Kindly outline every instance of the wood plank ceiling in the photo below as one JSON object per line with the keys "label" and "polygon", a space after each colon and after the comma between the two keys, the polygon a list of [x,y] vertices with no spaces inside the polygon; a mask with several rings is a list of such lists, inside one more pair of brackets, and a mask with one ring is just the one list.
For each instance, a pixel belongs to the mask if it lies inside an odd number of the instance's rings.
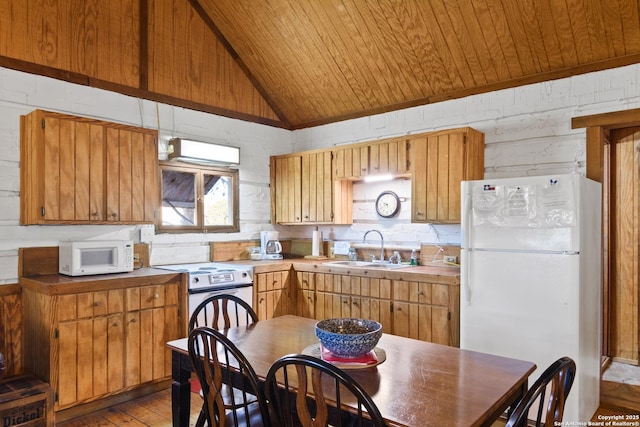
{"label": "wood plank ceiling", "polygon": [[510,87],[636,63],[640,61],[640,2],[626,0],[230,0],[189,0],[192,5],[240,64],[287,128],[296,129]]}

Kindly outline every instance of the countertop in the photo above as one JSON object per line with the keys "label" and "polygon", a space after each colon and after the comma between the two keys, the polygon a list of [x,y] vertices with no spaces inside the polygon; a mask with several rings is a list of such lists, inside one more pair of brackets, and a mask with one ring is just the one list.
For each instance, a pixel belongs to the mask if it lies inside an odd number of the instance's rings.
{"label": "countertop", "polygon": [[113,289],[115,280],[119,288],[123,288],[181,281],[181,273],[165,270],[145,267],[131,272],[98,275],[76,276],[68,276],[60,274],[52,274],[28,276],[19,277],[19,284],[23,287],[41,293],[52,295],[73,292],[100,291]]}
{"label": "countertop", "polygon": [[[280,260],[266,260],[216,261],[222,263],[249,265],[254,267],[254,274],[259,274],[294,269],[299,272],[341,274],[382,279],[426,282],[459,285],[460,279],[460,269],[455,267],[425,266],[411,266],[395,269],[352,267],[347,265],[337,265],[329,263],[339,260],[333,259],[322,260],[303,258],[293,258]],[[73,292],[109,290],[113,288],[114,279],[120,288],[139,286],[147,284],[158,284],[179,281],[182,273],[150,267],[123,273],[74,277],[56,274],[20,277],[19,282],[22,287],[50,295]]]}
{"label": "countertop", "polygon": [[336,259],[327,259],[323,260],[304,258],[292,258],[280,260],[257,260],[228,261],[224,263],[250,265],[254,267],[254,274],[266,273],[291,269],[292,266],[296,271],[320,273],[343,274],[384,279],[429,282],[459,285],[460,277],[460,268],[451,266],[409,266],[397,269],[369,268],[335,265],[330,262],[340,261]]}

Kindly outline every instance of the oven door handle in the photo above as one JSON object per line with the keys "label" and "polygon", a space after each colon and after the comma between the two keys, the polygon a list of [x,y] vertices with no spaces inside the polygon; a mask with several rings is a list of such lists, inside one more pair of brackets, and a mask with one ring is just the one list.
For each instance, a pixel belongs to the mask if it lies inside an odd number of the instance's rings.
{"label": "oven door handle", "polygon": [[238,290],[235,288],[231,289],[229,289],[219,290],[216,291],[197,293],[201,295],[206,293],[206,298],[217,295],[226,294],[232,295],[238,293]]}

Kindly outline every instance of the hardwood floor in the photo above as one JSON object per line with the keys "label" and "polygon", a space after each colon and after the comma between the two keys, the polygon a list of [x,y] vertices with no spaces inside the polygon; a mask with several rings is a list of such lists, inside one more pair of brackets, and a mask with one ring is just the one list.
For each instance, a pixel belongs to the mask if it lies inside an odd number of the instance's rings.
{"label": "hardwood floor", "polygon": [[[98,411],[92,414],[60,423],[56,423],[56,427],[81,427],[85,426],[100,427],[119,427],[123,426],[138,427],[171,427],[171,392],[169,388],[161,391]],[[638,414],[638,411],[632,409],[600,407],[591,421],[600,421],[599,415],[615,415]],[[192,395],[190,427],[195,425],[201,405],[201,401],[198,396]],[[493,427],[504,426],[504,421],[495,422]]]}
{"label": "hardwood floor", "polygon": [[[85,426],[100,427],[120,427],[124,426],[131,427],[171,427],[171,392],[170,388],[122,403],[94,413],[60,423],[56,423],[56,427],[81,427]],[[202,402],[199,396],[192,394],[190,427],[195,426]]]}

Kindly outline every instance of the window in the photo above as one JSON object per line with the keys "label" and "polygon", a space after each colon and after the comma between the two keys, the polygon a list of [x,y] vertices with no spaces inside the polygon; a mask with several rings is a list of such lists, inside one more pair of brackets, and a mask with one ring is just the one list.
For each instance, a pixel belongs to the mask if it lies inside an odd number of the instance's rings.
{"label": "window", "polygon": [[161,213],[157,227],[160,232],[239,232],[238,171],[234,169],[224,168],[202,165],[178,164],[171,162],[161,162],[160,167],[162,179],[161,198]]}

